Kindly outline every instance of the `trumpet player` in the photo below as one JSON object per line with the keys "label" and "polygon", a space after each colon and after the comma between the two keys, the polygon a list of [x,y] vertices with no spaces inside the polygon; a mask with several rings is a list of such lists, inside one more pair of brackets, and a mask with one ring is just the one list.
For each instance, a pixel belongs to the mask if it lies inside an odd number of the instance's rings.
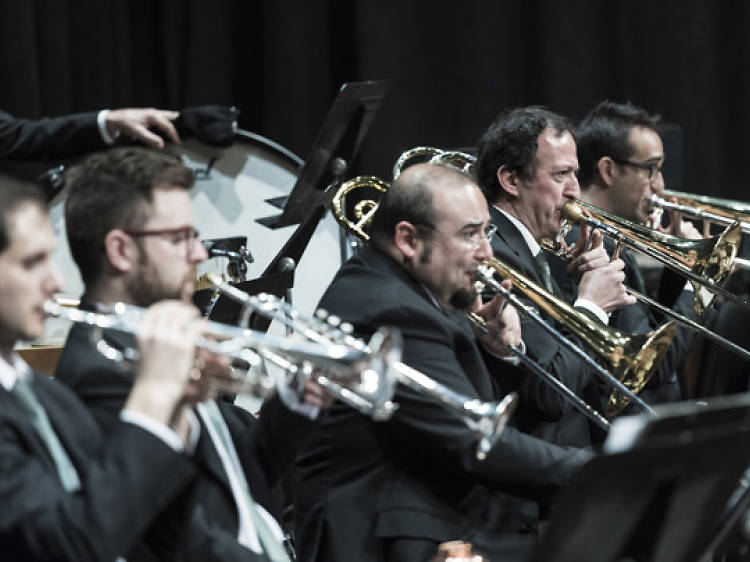
{"label": "trumpet player", "polygon": [[[460,538],[470,542],[493,561],[520,560],[533,541],[537,515],[534,500],[547,497],[562,485],[587,455],[577,450],[558,447],[508,427],[483,462],[476,462],[474,437],[460,417],[445,409],[437,400],[400,386],[395,395],[400,408],[388,422],[377,422],[335,404],[316,435],[297,460],[296,534],[301,561],[413,562],[430,560],[442,541]],[[382,325],[398,326],[403,336],[403,362],[463,396],[495,401],[501,392],[498,387],[521,374],[503,358],[507,346],[521,342],[520,320],[513,306],[502,307],[498,298],[476,310],[486,319],[489,333],[475,333],[461,311],[474,304],[473,276],[478,264],[491,256],[490,241],[493,231],[485,202],[474,181],[456,170],[437,164],[418,164],[406,169],[383,195],[369,230],[370,243],[342,267],[321,299],[320,306],[353,325],[357,334],[369,335]]]}
{"label": "trumpet player", "polygon": [[[43,334],[43,303],[61,289],[61,275],[50,259],[56,241],[47,215],[45,198],[35,186],[1,181],[0,186],[0,345],[0,550],[5,561],[61,560],[70,562],[136,560],[151,552],[170,552],[180,537],[174,531],[190,514],[178,500],[194,484],[198,469],[188,452],[191,439],[184,423],[193,393],[188,382],[195,341],[202,327],[196,309],[183,303],[162,303],[148,311],[137,339],[143,360],[131,388],[123,397],[106,437],[79,398],[64,385],[32,370],[13,350],[17,340],[33,340]],[[151,534],[153,522],[169,505],[176,525]]]}
{"label": "trumpet player", "polygon": [[[660,195],[665,186],[661,170],[665,156],[659,130],[662,124],[660,117],[630,103],[622,104],[605,101],[599,104],[586,115],[577,127],[575,134],[580,165],[581,199],[612,213],[639,224],[652,224],[654,211],[650,203],[652,195]],[[693,339],[692,332],[681,326],[678,330],[664,363],[647,387],[645,397],[652,401],[666,401],[679,400],[682,395],[678,372]],[[646,333],[657,327],[664,319],[642,302],[614,313],[611,321],[613,325],[629,332]],[[665,268],[664,283],[678,286],[678,294],[674,303],[666,303],[685,316],[694,319],[692,287],[676,274]],[[646,293],[644,277],[631,250],[624,248],[619,254],[625,265],[625,284],[642,293]],[[671,212],[669,227],[655,226],[665,233],[686,238],[696,239],[702,237],[691,222],[683,221],[678,213]],[[572,285],[561,275],[559,284],[569,290]],[[574,227],[570,235],[571,241],[578,237],[578,228]],[[614,247],[614,243],[607,239],[606,246],[611,252]],[[561,267],[554,269],[559,274]]]}
{"label": "trumpet player", "polygon": [[[196,284],[196,265],[207,257],[196,230],[188,190],[193,182],[193,173],[174,156],[142,148],[120,148],[92,155],[82,162],[69,180],[66,213],[68,242],[85,284],[82,307],[119,302],[145,307],[163,299],[190,300]],[[209,561],[254,560],[286,560],[282,530],[273,515],[275,487],[302,442],[317,427],[313,419],[324,402],[318,385],[308,381],[302,401],[291,390],[284,395],[289,408],[276,396],[265,403],[258,420],[245,410],[225,402],[208,401],[197,405],[193,422],[200,425],[201,435],[195,454],[203,468],[196,491],[196,504],[185,540],[176,555],[185,560]],[[116,413],[133,382],[131,373],[99,354],[90,340],[88,327],[76,326],[71,330],[58,365],[57,376],[79,395],[104,431],[110,430]],[[122,334],[106,333],[108,342],[118,348],[131,344]]]}
{"label": "trumpet player", "polygon": [[[542,107],[533,106],[503,112],[490,126],[480,140],[476,165],[478,182],[489,204],[489,213],[498,233],[492,244],[493,254],[557,296],[564,296],[551,276],[549,264],[540,245],[544,239],[554,239],[560,231],[562,220],[561,209],[565,203],[580,196],[577,174],[579,169],[575,142],[567,119]],[[573,249],[576,255],[568,270],[579,279],[574,305],[590,317],[592,322],[608,323],[610,313],[636,301],[623,289],[623,261],[609,261],[600,232],[593,232],[588,249],[582,244]],[[518,413],[534,434],[556,443],[583,446],[597,439],[586,419],[536,377],[529,377],[520,388],[522,402],[528,406]],[[534,324],[523,324],[524,338],[529,354],[580,396],[585,396],[591,404],[600,405],[604,394],[583,361]]]}

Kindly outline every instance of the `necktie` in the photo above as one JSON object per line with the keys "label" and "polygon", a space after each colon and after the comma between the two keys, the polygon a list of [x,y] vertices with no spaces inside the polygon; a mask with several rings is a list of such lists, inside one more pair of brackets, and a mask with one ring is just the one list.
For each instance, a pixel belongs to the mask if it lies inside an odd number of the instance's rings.
{"label": "necktie", "polygon": [[540,271],[543,283],[546,290],[551,293],[555,293],[554,292],[551,273],[549,264],[545,256],[543,251],[539,251],[534,258],[535,261]]}
{"label": "necktie", "polygon": [[225,468],[234,471],[237,478],[241,483],[244,494],[244,500],[248,503],[250,517],[263,549],[265,553],[272,562],[289,562],[289,559],[282,545],[257,509],[257,505],[250,492],[246,479],[227,426],[216,403],[212,400],[204,403],[206,416],[203,421],[211,425],[214,434],[218,436],[220,443],[214,444],[224,448],[230,461],[230,466]]}
{"label": "necktie", "polygon": [[80,481],[76,469],[64,449],[51,424],[44,408],[35,395],[28,381],[19,378],[15,382],[12,392],[31,414],[32,424],[42,439],[54,461],[60,479],[65,490],[70,493],[78,491],[80,487]]}

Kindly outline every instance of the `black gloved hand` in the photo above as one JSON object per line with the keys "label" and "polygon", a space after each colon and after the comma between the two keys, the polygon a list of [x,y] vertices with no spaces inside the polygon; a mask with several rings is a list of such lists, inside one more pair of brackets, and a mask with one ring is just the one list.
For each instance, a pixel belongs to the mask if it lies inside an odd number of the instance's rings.
{"label": "black gloved hand", "polygon": [[230,146],[234,139],[233,125],[237,118],[238,112],[235,108],[216,105],[206,105],[190,107],[183,109],[174,123],[181,138],[194,137],[202,142],[213,146],[226,147]]}

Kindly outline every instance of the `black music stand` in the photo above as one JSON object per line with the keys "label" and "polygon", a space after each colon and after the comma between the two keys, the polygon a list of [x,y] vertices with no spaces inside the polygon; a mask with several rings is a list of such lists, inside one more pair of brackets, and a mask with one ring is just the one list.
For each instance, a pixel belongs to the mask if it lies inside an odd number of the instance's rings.
{"label": "black music stand", "polygon": [[[342,85],[313,144],[295,185],[288,197],[267,201],[284,209],[282,214],[258,219],[258,223],[273,229],[295,224],[299,224],[286,243],[257,279],[236,285],[248,294],[255,294],[262,291],[285,297],[289,302],[294,281],[294,271],[319,223],[326,211],[326,206],[334,194],[336,186],[346,172],[357,153],[387,90],[388,81],[367,81]],[[220,297],[214,307],[210,318],[222,321],[226,318],[239,319],[242,308],[225,297]],[[252,316],[251,325],[254,329],[266,331],[271,321],[262,317]]]}
{"label": "black music stand", "polygon": [[709,407],[700,407],[688,402],[655,407],[657,417],[633,416],[623,422],[638,426],[636,438],[623,451],[594,459],[575,476],[570,486],[562,493],[550,525],[530,558],[531,562],[579,562],[583,561],[612,562],[689,562],[700,558],[719,529],[717,523],[750,460],[750,395],[716,399]]}

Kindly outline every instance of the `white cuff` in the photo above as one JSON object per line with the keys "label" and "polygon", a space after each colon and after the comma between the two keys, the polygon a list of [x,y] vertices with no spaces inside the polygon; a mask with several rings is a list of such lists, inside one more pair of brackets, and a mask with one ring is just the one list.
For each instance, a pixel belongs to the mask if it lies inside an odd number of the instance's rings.
{"label": "white cuff", "polygon": [[[176,452],[181,453],[185,450],[185,446],[180,438],[174,430],[146,415],[136,411],[127,409],[123,409],[120,413],[120,420],[137,426],[151,433],[162,441]],[[192,421],[191,423],[191,439],[192,437]]]}
{"label": "white cuff", "polygon": [[[500,355],[498,354],[482,343],[484,348],[487,353],[510,364],[511,365],[516,366],[520,365],[520,358],[516,354],[506,355]],[[518,346],[520,352],[525,355],[527,350],[525,343],[522,338]]]}
{"label": "white cuff", "polygon": [[689,281],[688,280],[685,284],[685,285],[683,288],[684,291],[688,291],[689,292],[694,293],[694,288],[693,284]]}
{"label": "white cuff", "polygon": [[574,303],[574,307],[579,307],[584,308],[588,310],[594,314],[603,324],[608,325],[609,321],[609,315],[603,309],[593,302],[587,299],[582,298],[578,298]]}
{"label": "white cuff", "polygon": [[106,122],[106,118],[109,111],[108,109],[100,110],[97,116],[97,125],[101,136],[106,145],[112,145],[120,135],[120,131],[115,131],[114,134],[110,134]]}

